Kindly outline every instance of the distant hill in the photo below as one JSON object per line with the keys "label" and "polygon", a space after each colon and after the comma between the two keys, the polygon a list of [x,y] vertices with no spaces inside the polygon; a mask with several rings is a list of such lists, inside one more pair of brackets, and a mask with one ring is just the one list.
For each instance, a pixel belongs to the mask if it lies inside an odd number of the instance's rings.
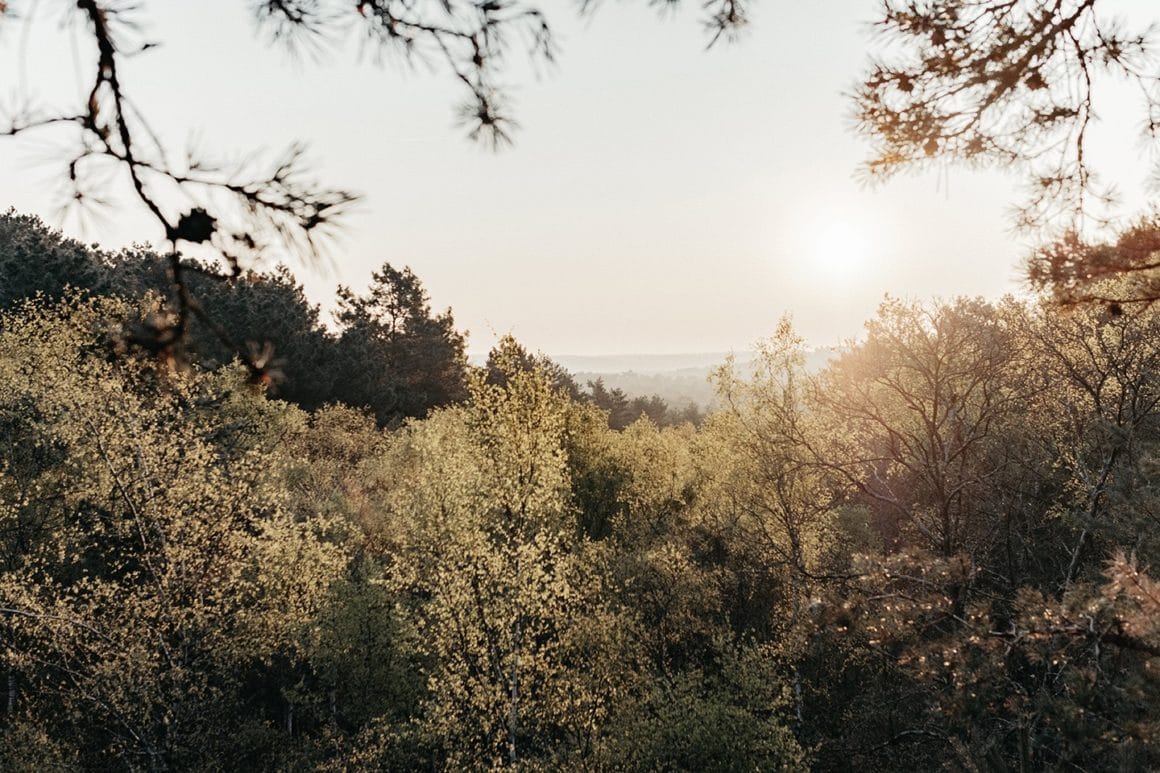
{"label": "distant hill", "polygon": [[[728,352],[706,352],[702,353],[599,355],[549,355],[556,362],[575,374],[585,373],[606,374],[628,373],[651,374],[682,372],[696,369],[707,372],[723,363],[729,354]],[[753,358],[753,352],[736,352],[738,361],[747,362]]]}
{"label": "distant hill", "polygon": [[[658,395],[673,408],[678,410],[691,403],[703,410],[711,410],[715,404],[715,390],[708,380],[711,372],[725,362],[730,352],[701,352],[696,353],[656,354],[589,355],[551,354],[550,358],[568,370],[581,386],[600,378],[608,389],[619,389],[631,397]],[[807,355],[806,367],[809,372],[819,372],[835,354],[833,348],[811,350]],[[733,352],[739,368],[745,371],[755,358],[755,351]],[[487,355],[473,355],[469,358],[473,365],[484,365]]]}
{"label": "distant hill", "polygon": [[[631,397],[658,395],[676,410],[691,403],[706,411],[713,408],[715,401],[715,392],[708,380],[710,373],[726,361],[730,352],[701,352],[670,354],[581,355],[548,355],[556,362],[567,369],[581,386],[600,378],[608,389],[619,389]],[[817,349],[807,355],[806,367],[811,373],[821,370],[834,353],[832,349]],[[756,356],[754,351],[733,352],[740,369],[745,370]],[[472,357],[473,364],[483,364],[487,357]]]}

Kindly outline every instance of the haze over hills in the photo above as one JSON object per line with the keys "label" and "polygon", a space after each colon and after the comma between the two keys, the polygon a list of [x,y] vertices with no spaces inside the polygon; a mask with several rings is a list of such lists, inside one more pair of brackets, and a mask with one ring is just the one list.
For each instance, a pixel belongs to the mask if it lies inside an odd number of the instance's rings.
{"label": "haze over hills", "polygon": [[[710,370],[720,365],[729,356],[729,352],[697,352],[693,353],[598,355],[574,355],[570,354],[550,355],[552,359],[573,373],[610,374],[630,372],[641,374],[657,374],[693,370]],[[738,362],[748,362],[753,358],[753,351],[735,352]]]}
{"label": "haze over hills", "polygon": [[[754,360],[755,352],[751,350],[740,351],[698,352],[663,354],[620,354],[602,355],[548,354],[550,358],[577,376],[582,374],[599,375],[633,373],[645,375],[684,373],[699,371],[707,374],[720,365],[732,354],[739,365],[744,366]],[[818,348],[807,353],[807,368],[812,371],[820,369],[833,354],[832,348]],[[472,365],[483,365],[486,361],[486,353],[475,353],[468,356]]]}
{"label": "haze over hills", "polygon": [[[751,350],[730,352],[698,352],[663,354],[629,354],[595,355],[551,354],[551,359],[568,370],[581,386],[600,378],[608,389],[619,389],[631,397],[657,395],[673,407],[682,407],[691,403],[703,409],[713,408],[716,392],[708,377],[732,354],[739,368],[746,371],[757,355]],[[834,354],[833,348],[818,348],[807,353],[806,368],[811,372],[819,371]],[[483,365],[486,361],[486,355],[475,354],[469,358],[473,365]]]}
{"label": "haze over hills", "polygon": [[[584,355],[549,355],[555,361],[575,374],[616,374],[632,372],[643,375],[668,374],[687,374],[693,371],[708,373],[722,364],[732,354],[739,366],[745,367],[754,360],[756,352],[750,350],[729,352],[707,352],[664,354]],[[818,348],[807,353],[807,369],[813,371],[820,369],[833,354],[832,348]]]}

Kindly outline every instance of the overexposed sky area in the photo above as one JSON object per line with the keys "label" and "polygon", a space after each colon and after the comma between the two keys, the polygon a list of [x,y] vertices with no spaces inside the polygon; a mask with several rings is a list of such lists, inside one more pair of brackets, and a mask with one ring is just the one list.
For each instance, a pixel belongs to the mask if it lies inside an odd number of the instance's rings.
{"label": "overexposed sky area", "polygon": [[[306,140],[320,180],[364,194],[328,268],[293,266],[313,299],[329,310],[337,283],[362,288],[382,261],[413,267],[438,308],[450,306],[473,351],[487,350],[506,331],[548,354],[666,353],[746,349],[788,312],[811,345],[829,345],[856,334],[885,293],[918,298],[964,294],[993,297],[1020,289],[1028,239],[1011,233],[1006,213],[1022,181],[1017,176],[949,168],[867,189],[853,175],[868,148],[852,129],[846,96],[868,62],[875,0],[760,0],[753,7],[751,28],[740,41],[706,50],[697,1],[663,15],[645,2],[604,2],[592,17],[578,18],[575,4],[547,0],[544,6],[563,47],[557,66],[536,72],[513,60],[509,74],[520,128],[514,146],[496,154],[470,142],[453,118],[461,94],[446,72],[370,62],[352,47],[317,61],[295,59],[257,36],[248,3],[237,0],[152,0],[139,12],[149,38],[163,45],[127,63],[124,82],[171,150],[189,143],[229,156]],[[91,52],[84,37],[60,28],[67,2],[30,3],[35,23],[0,23],[0,97],[9,101],[31,93],[43,107],[74,108],[84,92]],[[58,149],[42,140],[0,140],[0,207],[38,214],[72,235],[110,247],[159,240],[159,229],[136,203],[86,225],[56,219],[63,170]],[[1142,208],[1143,152],[1137,138],[1141,119],[1129,88],[1111,83],[1095,138],[1097,166],[1124,191],[1132,212]],[[1121,0],[1118,10],[1138,18],[1160,18],[1151,0]]]}

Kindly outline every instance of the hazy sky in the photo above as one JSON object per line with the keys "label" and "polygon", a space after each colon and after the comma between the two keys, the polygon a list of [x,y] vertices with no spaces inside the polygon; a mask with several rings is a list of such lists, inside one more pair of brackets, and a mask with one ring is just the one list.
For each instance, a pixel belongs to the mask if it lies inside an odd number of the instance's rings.
{"label": "hazy sky", "polygon": [[[260,44],[245,1],[153,1],[141,16],[162,47],[131,62],[124,79],[169,146],[180,149],[193,137],[202,148],[235,153],[307,140],[320,180],[364,193],[329,270],[294,267],[314,299],[328,309],[337,283],[362,288],[383,260],[415,269],[438,307],[452,306],[458,326],[471,330],[470,350],[485,350],[505,331],[548,353],[690,352],[747,348],[788,312],[809,342],[823,346],[855,334],[886,292],[903,296],[998,295],[1022,287],[1019,264],[1028,244],[1008,231],[1007,208],[1015,199],[1019,178],[949,169],[866,190],[852,176],[867,147],[851,130],[847,92],[866,65],[874,0],[761,1],[754,7],[752,28],[740,42],[706,51],[696,2],[663,19],[644,2],[606,2],[593,17],[579,20],[571,3],[545,3],[564,49],[557,67],[539,74],[513,67],[519,133],[514,147],[495,154],[467,141],[452,115],[461,95],[446,74],[361,62],[352,50],[318,63],[293,61],[283,50]],[[138,209],[122,211],[82,233],[75,223],[53,221],[61,171],[49,146],[0,140],[0,206],[40,214],[71,234],[112,247],[159,238],[158,226]],[[26,88],[48,105],[71,106],[81,91],[76,43],[55,24],[62,4],[40,3],[53,11],[25,34],[18,23],[0,28],[0,94],[7,100]],[[1106,120],[1097,133],[1095,153],[1138,209],[1142,163],[1130,93],[1121,87],[1098,107]],[[1122,0],[1124,13],[1157,16],[1147,0]]]}

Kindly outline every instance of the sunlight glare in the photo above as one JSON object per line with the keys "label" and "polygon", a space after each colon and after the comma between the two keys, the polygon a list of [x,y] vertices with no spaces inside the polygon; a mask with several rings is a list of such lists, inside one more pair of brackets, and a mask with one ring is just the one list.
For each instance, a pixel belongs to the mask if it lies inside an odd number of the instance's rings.
{"label": "sunlight glare", "polygon": [[819,224],[816,236],[813,259],[818,272],[828,279],[848,278],[860,272],[866,263],[868,255],[868,245],[865,233],[847,220],[830,220]]}

